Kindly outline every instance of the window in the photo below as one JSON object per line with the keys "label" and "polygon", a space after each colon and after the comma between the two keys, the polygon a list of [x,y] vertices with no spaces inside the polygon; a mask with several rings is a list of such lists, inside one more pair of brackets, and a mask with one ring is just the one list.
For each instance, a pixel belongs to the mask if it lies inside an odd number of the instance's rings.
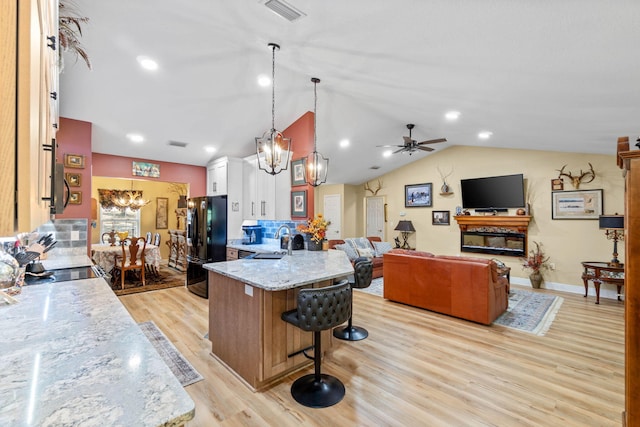
{"label": "window", "polygon": [[129,209],[122,210],[114,208],[106,209],[100,206],[100,235],[110,232],[111,230],[120,231],[127,231],[130,236],[140,236],[140,209],[133,211]]}

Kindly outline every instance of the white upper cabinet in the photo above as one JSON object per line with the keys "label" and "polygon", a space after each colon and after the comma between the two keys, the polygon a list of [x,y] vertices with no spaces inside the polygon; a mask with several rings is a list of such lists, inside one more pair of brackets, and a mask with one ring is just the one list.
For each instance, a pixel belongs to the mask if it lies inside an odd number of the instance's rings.
{"label": "white upper cabinet", "polygon": [[258,169],[257,159],[255,155],[244,158],[244,219],[267,220],[290,220],[290,171],[286,170],[276,175],[271,175],[263,171]]}

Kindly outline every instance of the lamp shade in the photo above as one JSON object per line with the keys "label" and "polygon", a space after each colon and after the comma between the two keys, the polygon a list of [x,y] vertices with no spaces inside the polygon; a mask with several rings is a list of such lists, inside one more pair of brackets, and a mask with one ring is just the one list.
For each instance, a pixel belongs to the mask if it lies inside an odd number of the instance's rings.
{"label": "lamp shade", "polygon": [[400,220],[394,230],[398,231],[407,232],[414,232],[416,231],[411,221],[409,220]]}
{"label": "lamp shade", "polygon": [[624,229],[624,215],[600,215],[599,218],[599,229]]}

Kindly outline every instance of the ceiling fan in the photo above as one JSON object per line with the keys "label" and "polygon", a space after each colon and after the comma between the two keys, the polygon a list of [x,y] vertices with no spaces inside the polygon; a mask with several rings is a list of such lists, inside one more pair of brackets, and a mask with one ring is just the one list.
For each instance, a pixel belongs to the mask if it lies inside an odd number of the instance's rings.
{"label": "ceiling fan", "polygon": [[409,130],[409,136],[403,136],[404,144],[400,145],[381,145],[377,147],[402,147],[392,153],[395,154],[401,152],[408,152],[410,156],[414,152],[420,150],[429,152],[435,150],[432,148],[424,145],[445,142],[447,141],[446,138],[442,138],[430,140],[419,142],[411,138],[411,132],[415,125],[413,124],[408,124],[406,125]]}

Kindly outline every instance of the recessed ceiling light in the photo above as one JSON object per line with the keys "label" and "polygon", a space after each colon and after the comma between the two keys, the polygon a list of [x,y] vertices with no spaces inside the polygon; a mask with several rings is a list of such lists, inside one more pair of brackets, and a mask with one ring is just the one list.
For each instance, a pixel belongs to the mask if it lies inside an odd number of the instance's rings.
{"label": "recessed ceiling light", "polygon": [[269,76],[262,74],[258,76],[258,82],[259,86],[263,87],[267,87],[271,85],[271,79]]}
{"label": "recessed ceiling light", "polygon": [[389,157],[393,154],[392,150],[387,150],[383,152],[383,157]]}
{"label": "recessed ceiling light", "polygon": [[490,138],[493,134],[493,132],[487,131],[483,131],[479,133],[478,132],[478,137],[485,140]]}
{"label": "recessed ceiling light", "polygon": [[154,60],[146,56],[138,56],[136,59],[142,68],[143,68],[150,71],[154,71],[158,69],[158,63]]}
{"label": "recessed ceiling light", "polygon": [[132,142],[137,143],[141,143],[145,141],[145,139],[143,135],[136,133],[129,133],[125,136]]}
{"label": "recessed ceiling light", "polygon": [[209,146],[205,146],[204,148],[206,152],[211,153],[215,153],[217,151],[215,147]]}
{"label": "recessed ceiling light", "polygon": [[344,139],[339,142],[340,147],[345,148],[349,146],[350,145],[350,141],[348,139]]}
{"label": "recessed ceiling light", "polygon": [[453,121],[458,119],[461,113],[457,111],[450,111],[445,114],[445,118],[450,121]]}

